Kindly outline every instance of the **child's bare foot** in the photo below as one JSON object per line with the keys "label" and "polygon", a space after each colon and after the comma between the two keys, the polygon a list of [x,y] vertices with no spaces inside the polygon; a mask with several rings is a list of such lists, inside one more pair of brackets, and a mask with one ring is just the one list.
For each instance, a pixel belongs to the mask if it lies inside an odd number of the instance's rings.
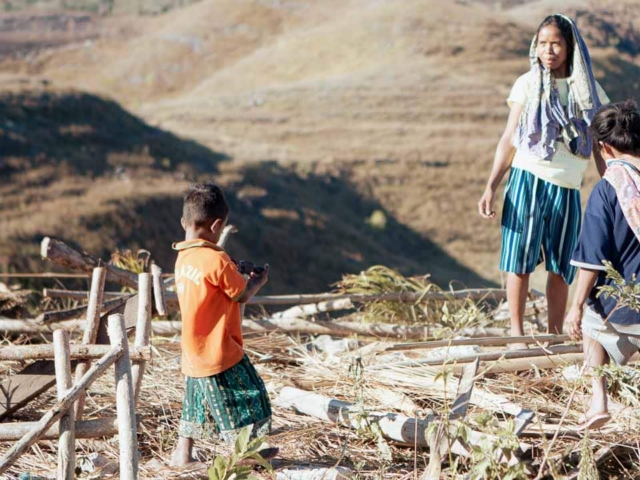
{"label": "child's bare foot", "polygon": [[192,456],[193,446],[193,440],[185,437],[179,437],[178,442],[170,460],[170,466],[177,467],[193,466],[193,468],[197,468],[197,464],[199,463],[206,468],[206,465],[199,462]]}

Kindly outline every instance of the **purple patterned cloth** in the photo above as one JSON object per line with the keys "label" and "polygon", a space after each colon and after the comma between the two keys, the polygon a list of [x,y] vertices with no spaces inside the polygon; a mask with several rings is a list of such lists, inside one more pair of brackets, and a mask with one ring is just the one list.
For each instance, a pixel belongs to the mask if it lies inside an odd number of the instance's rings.
{"label": "purple patterned cloth", "polygon": [[617,198],[625,218],[636,238],[640,241],[640,159],[626,155],[616,159],[607,160],[607,168],[603,178],[611,184],[615,190]]}
{"label": "purple patterned cloth", "polygon": [[537,34],[532,41],[530,51],[531,72],[528,99],[520,118],[513,142],[516,149],[522,149],[539,158],[551,161],[556,149],[556,141],[561,137],[569,150],[575,155],[589,157],[592,149],[592,138],[588,128],[601,103],[598,97],[588,49],[574,22],[567,17],[562,16],[571,23],[575,47],[568,81],[569,91],[568,106],[566,112],[560,101],[557,85],[553,75],[539,61],[536,50]]}

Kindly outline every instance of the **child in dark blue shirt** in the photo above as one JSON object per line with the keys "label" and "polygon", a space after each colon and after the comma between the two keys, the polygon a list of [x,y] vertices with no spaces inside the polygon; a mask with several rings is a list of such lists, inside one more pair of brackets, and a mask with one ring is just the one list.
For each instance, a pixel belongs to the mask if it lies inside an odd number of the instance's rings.
{"label": "child in dark blue shirt", "polygon": [[601,153],[607,164],[607,169],[603,178],[595,187],[589,198],[577,247],[570,262],[579,269],[577,286],[573,303],[566,319],[569,331],[574,338],[583,338],[585,366],[593,376],[593,391],[590,407],[579,429],[598,428],[610,420],[607,403],[606,382],[603,376],[597,375],[594,369],[611,361],[624,365],[640,348],[640,313],[625,307],[617,308],[616,299],[597,296],[600,287],[611,284],[611,280],[606,278],[604,261],[608,261],[629,282],[635,275],[640,276],[640,112],[633,100],[602,107],[594,118],[591,128]]}

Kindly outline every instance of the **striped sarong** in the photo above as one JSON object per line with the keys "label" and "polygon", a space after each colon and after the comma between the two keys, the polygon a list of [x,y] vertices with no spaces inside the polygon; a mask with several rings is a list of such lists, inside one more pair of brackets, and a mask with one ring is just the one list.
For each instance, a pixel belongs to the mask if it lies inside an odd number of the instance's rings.
{"label": "striped sarong", "polygon": [[576,273],[576,268],[570,265],[571,257],[576,246],[581,224],[580,190],[562,187],[543,180],[529,172],[518,168],[512,168],[506,188],[502,220],[502,241],[500,269],[507,272],[522,274],[532,273],[538,264],[544,262],[547,271],[561,275],[568,285],[572,282]]}
{"label": "striped sarong", "polygon": [[216,375],[201,378],[185,377],[185,388],[179,432],[179,436],[196,439],[220,439],[227,443],[233,444],[240,430],[249,425],[253,425],[252,436],[259,437],[269,432],[271,428],[271,406],[264,383],[245,354],[241,361],[229,369]]}

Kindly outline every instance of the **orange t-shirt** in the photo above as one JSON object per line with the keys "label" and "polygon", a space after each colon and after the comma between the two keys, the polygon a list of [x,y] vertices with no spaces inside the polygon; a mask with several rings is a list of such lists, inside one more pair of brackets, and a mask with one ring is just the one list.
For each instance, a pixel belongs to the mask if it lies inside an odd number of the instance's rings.
{"label": "orange t-shirt", "polygon": [[200,239],[175,243],[172,248],[179,251],[175,269],[175,279],[182,319],[182,372],[188,377],[204,377],[223,372],[240,362],[244,354],[240,310],[237,300],[245,291],[247,283],[227,254],[215,244]]}

